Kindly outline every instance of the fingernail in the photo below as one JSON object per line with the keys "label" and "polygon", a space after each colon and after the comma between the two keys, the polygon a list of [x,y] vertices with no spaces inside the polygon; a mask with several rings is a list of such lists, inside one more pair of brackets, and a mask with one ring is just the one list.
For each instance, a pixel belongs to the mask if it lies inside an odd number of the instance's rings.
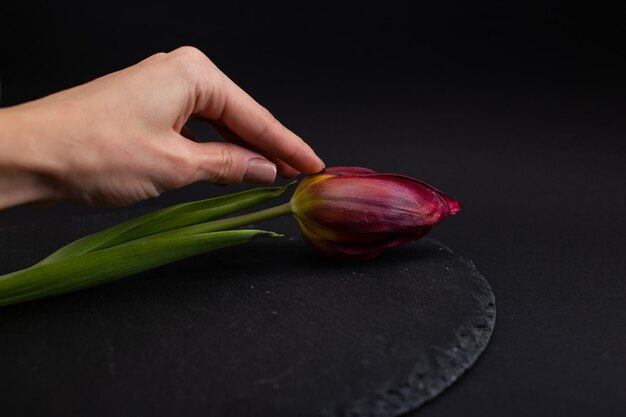
{"label": "fingernail", "polygon": [[246,172],[243,178],[244,182],[259,184],[270,184],[274,182],[277,172],[276,166],[272,163],[266,160],[258,158],[249,160]]}

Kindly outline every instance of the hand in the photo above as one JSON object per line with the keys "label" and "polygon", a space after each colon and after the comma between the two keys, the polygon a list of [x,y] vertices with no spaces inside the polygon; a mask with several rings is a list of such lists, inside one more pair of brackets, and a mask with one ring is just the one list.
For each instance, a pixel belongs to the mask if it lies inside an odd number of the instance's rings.
{"label": "hand", "polygon": [[[184,47],[169,53],[159,53],[131,67],[105,76],[83,85],[25,104],[0,110],[0,208],[31,201],[69,199],[90,205],[127,205],[200,180],[225,184],[243,182],[269,184],[274,181],[277,170],[284,176],[291,177],[301,172],[314,173],[323,169],[323,163],[305,142],[278,122],[272,115],[229,79],[199,49]],[[197,143],[185,124],[191,116],[210,122],[225,138],[226,142]]]}

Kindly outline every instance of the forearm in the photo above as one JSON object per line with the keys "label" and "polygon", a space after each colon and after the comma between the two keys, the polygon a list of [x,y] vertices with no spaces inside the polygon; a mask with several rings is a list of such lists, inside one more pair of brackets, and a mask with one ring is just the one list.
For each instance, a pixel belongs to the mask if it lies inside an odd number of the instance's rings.
{"label": "forearm", "polygon": [[54,194],[51,182],[47,175],[45,167],[46,163],[41,156],[42,153],[39,144],[42,139],[39,124],[33,114],[24,106],[0,109],[0,209],[23,204],[52,199]]}

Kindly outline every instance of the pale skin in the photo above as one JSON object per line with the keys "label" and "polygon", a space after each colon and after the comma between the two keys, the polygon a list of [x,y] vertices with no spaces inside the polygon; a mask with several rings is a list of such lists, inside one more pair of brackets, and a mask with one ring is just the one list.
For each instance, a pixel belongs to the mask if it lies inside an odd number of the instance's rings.
{"label": "pale skin", "polygon": [[[162,192],[202,181],[219,184],[248,183],[271,184],[278,173],[286,177],[318,172],[324,168],[323,162],[305,142],[275,119],[271,114],[220,71],[214,63],[196,48],[183,47],[168,53],[158,53],[133,66],[97,79],[86,84],[17,106],[0,109],[0,209],[30,203],[70,200],[93,206],[122,206],[159,196]],[[212,124],[227,141],[198,143],[185,125],[190,118],[197,118]]]}

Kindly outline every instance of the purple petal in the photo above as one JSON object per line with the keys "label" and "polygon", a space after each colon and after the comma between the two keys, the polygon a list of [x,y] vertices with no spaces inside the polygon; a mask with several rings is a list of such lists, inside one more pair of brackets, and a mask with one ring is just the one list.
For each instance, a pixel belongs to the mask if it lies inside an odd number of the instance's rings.
{"label": "purple petal", "polygon": [[316,201],[302,214],[306,220],[338,232],[377,233],[402,233],[419,231],[426,226],[430,227],[438,223],[451,213],[448,204],[437,190],[421,182],[405,177],[380,174],[372,174],[364,176],[339,176],[311,185],[309,191]]}
{"label": "purple petal", "polygon": [[334,259],[350,261],[363,261],[370,260],[378,256],[384,251],[385,247],[381,247],[378,243],[374,244],[340,244],[317,234],[307,227],[303,222],[299,221],[301,231],[303,238],[308,245],[319,252]]}
{"label": "purple petal", "polygon": [[324,169],[323,173],[335,175],[351,175],[370,174],[374,174],[377,172],[368,168],[360,167],[332,167]]}

